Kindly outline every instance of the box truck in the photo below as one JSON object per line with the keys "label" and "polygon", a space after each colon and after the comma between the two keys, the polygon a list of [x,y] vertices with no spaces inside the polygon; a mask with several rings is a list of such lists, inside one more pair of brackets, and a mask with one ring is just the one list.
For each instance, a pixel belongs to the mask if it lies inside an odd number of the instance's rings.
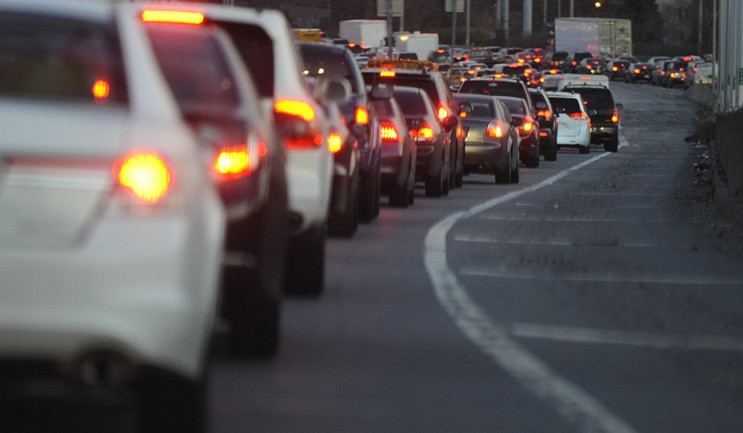
{"label": "box truck", "polygon": [[387,23],[383,20],[361,19],[339,21],[339,38],[346,39],[348,42],[357,44],[366,49],[371,48],[380,47],[384,45],[385,38],[387,35]]}
{"label": "box truck", "polygon": [[632,55],[632,32],[631,20],[625,19],[578,17],[572,18],[555,18],[555,51],[578,52],[589,52],[596,56],[607,58],[614,58],[621,55]]}
{"label": "box truck", "polygon": [[439,45],[439,37],[437,33],[421,33],[417,31],[413,33],[397,33],[395,36],[395,44],[396,50],[400,53],[411,52],[416,54],[419,60],[427,60],[430,54],[438,49]]}

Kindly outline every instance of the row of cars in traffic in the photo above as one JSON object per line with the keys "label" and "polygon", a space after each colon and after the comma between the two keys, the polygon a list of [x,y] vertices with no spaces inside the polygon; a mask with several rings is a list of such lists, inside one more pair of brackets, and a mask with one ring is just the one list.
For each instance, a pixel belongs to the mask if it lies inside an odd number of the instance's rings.
{"label": "row of cars in traffic", "polygon": [[[465,81],[455,94],[435,63],[372,59],[362,70],[349,50],[339,46],[296,42],[281,12],[203,3],[124,3],[84,0],[6,0],[0,6],[0,127],[5,132],[0,140],[0,330],[0,406],[7,431],[30,431],[34,420],[58,425],[65,431],[93,431],[85,426],[90,410],[120,403],[134,411],[134,430],[146,432],[203,432],[206,424],[206,392],[210,347],[216,331],[223,332],[233,355],[275,356],[280,346],[281,306],[284,295],[318,296],[324,289],[326,235],[352,237],[359,224],[373,221],[380,214],[380,201],[387,197],[391,206],[404,208],[414,204],[418,182],[428,197],[441,197],[462,186],[465,174],[483,172],[493,175],[495,183],[518,183],[520,163],[535,169],[542,158],[555,161],[560,146],[575,146],[586,153],[592,140],[616,152],[619,116],[608,87],[564,79],[554,93],[528,88],[521,78],[481,77]],[[64,421],[56,420],[41,408],[65,399]]]}

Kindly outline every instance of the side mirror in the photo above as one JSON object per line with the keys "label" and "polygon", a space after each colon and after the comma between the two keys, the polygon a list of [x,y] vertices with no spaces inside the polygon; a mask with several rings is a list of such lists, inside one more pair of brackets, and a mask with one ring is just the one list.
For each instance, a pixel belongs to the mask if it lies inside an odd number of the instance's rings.
{"label": "side mirror", "polygon": [[619,103],[618,104],[617,102],[616,107],[618,111],[622,111],[624,109],[623,104]]}
{"label": "side mirror", "polygon": [[468,102],[461,102],[459,105],[458,109],[460,117],[467,117],[467,116],[472,114],[473,110],[472,104]]}
{"label": "side mirror", "polygon": [[597,110],[595,109],[590,109],[592,110],[588,110],[589,117],[590,116],[595,116],[597,114]]}
{"label": "side mirror", "polygon": [[456,115],[450,115],[445,118],[442,122],[443,126],[448,129],[453,127],[457,125],[458,119]]}

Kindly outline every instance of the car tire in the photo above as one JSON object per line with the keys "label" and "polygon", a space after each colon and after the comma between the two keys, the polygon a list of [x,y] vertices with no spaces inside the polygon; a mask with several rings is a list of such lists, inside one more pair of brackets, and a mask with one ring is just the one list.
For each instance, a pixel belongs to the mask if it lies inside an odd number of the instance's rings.
{"label": "car tire", "polygon": [[272,299],[266,296],[256,296],[257,294],[243,290],[244,295],[238,299],[232,299],[233,302],[242,304],[240,308],[227,314],[227,318],[230,328],[228,340],[231,353],[238,357],[248,357],[270,358],[275,357],[278,353],[280,338],[280,299]]}
{"label": "car tire", "polygon": [[510,184],[512,180],[512,174],[513,170],[512,165],[513,165],[512,161],[512,157],[510,154],[506,156],[508,161],[506,166],[502,169],[495,168],[494,172],[495,182],[497,184]]}
{"label": "car tire", "polygon": [[618,150],[618,137],[610,142],[604,143],[604,150],[608,152],[617,152]]}
{"label": "car tire", "polygon": [[361,178],[359,196],[359,221],[363,223],[370,223],[379,214],[380,188],[381,169],[379,164],[377,163],[371,172],[362,174]]}
{"label": "car tire", "polygon": [[514,184],[518,184],[519,183],[520,175],[520,165],[517,160],[517,163],[513,165],[511,173],[510,181]]}
{"label": "car tire", "polygon": [[544,148],[544,155],[545,161],[556,161],[557,157],[557,148],[556,139],[553,138],[550,142],[548,146]]}
{"label": "car tire", "polygon": [[410,203],[410,192],[411,188],[410,181],[411,183],[409,176],[403,185],[396,184],[392,186],[389,196],[389,205],[392,207],[403,208],[407,208]]}
{"label": "car tire", "polygon": [[540,157],[539,148],[539,144],[538,142],[534,151],[534,155],[527,157],[524,158],[524,162],[527,167],[531,168],[535,168],[539,167]]}
{"label": "car tire", "polygon": [[285,293],[292,295],[305,296],[319,296],[324,288],[325,262],[325,248],[326,244],[325,229],[325,223],[310,228],[304,233],[290,239],[286,262],[286,274]]}
{"label": "car tire", "polygon": [[444,195],[444,182],[443,178],[446,176],[448,182],[448,175],[445,170],[443,159],[438,174],[431,176],[427,176],[425,179],[425,192],[426,196],[431,197],[440,197]]}
{"label": "car tire", "polygon": [[359,176],[357,170],[350,180],[347,201],[348,203],[344,212],[340,215],[334,215],[328,218],[328,235],[336,237],[349,238],[357,231],[359,219]]}
{"label": "car tire", "polygon": [[579,153],[582,154],[586,154],[590,153],[590,146],[579,146]]}

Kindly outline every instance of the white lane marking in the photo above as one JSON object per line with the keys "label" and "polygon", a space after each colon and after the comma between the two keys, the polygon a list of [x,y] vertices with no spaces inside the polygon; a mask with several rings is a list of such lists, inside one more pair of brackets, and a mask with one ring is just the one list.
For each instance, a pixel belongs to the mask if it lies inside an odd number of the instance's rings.
{"label": "white lane marking", "polygon": [[530,222],[534,221],[551,222],[560,222],[573,223],[577,222],[582,223],[621,223],[667,223],[667,221],[662,219],[622,220],[611,218],[589,217],[556,217],[534,216],[515,216],[493,215],[488,215],[480,218],[488,220],[510,222]]}
{"label": "white lane marking", "polygon": [[512,326],[512,335],[521,338],[543,339],[555,341],[590,344],[622,345],[660,349],[679,348],[689,350],[703,350],[743,352],[743,337],[718,335],[691,335],[677,334],[665,335],[649,333],[594,329],[581,327],[560,326],[524,323],[517,323]]}
{"label": "white lane marking", "polygon": [[[465,234],[456,234],[453,238],[454,241],[462,242],[477,243],[507,244],[514,245],[524,245],[572,247],[585,247],[608,246],[595,243],[578,242],[567,240],[532,240],[502,239],[481,235],[474,236]],[[636,241],[631,243],[631,241],[609,246],[624,248],[645,248],[657,246],[655,244]]]}
{"label": "white lane marking", "polygon": [[578,425],[577,431],[597,433],[637,433],[632,427],[609,411],[606,407],[582,389],[553,372],[548,365],[534,356],[509,337],[507,331],[496,325],[470,298],[466,289],[460,284],[455,275],[448,267],[446,256],[446,238],[449,231],[457,222],[536,190],[553,184],[558,180],[610,154],[604,153],[585,161],[537,184],[488,201],[464,211],[453,214],[436,223],[428,232],[425,241],[424,263],[438,301],[466,337],[498,365],[519,382],[522,386],[555,409],[558,414],[567,420]]}
{"label": "white lane marking", "polygon": [[608,192],[573,192],[572,195],[597,196],[636,196],[641,197],[645,196],[652,197],[666,197],[668,194],[656,193],[630,193]]}
{"label": "white lane marking", "polygon": [[530,272],[519,272],[512,270],[496,269],[490,267],[466,266],[460,269],[460,274],[469,276],[525,280],[531,280],[535,279],[568,282],[615,283],[634,283],[663,284],[693,286],[743,286],[743,277],[733,278],[721,278],[707,275],[689,274],[636,273],[626,272],[615,272],[609,271],[601,273],[565,273],[552,271],[543,268],[540,273]]}

